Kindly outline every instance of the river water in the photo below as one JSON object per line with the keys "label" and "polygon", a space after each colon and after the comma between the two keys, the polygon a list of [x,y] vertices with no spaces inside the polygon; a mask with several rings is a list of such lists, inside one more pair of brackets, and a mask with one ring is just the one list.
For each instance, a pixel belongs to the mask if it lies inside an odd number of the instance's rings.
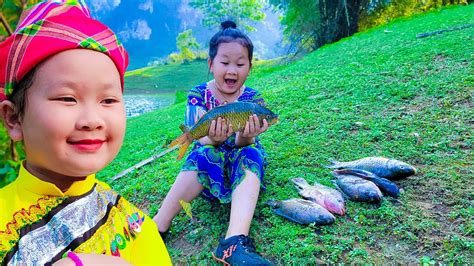
{"label": "river water", "polygon": [[175,93],[163,93],[161,94],[125,94],[124,97],[125,102],[126,114],[127,118],[136,116],[168,106],[174,103],[175,99]]}

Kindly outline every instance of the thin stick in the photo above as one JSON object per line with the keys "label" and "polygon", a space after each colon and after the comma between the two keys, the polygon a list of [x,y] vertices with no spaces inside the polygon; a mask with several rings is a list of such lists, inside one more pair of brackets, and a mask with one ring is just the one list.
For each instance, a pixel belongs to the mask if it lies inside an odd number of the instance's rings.
{"label": "thin stick", "polygon": [[12,33],[13,33],[11,28],[3,14],[0,11],[0,20],[4,27],[9,37],[10,35],[11,37]]}
{"label": "thin stick", "polygon": [[150,158],[146,159],[131,167],[125,170],[111,178],[112,182],[113,181],[117,179],[126,175],[134,170],[138,169],[165,155],[170,152],[178,148],[179,146],[180,145],[173,147],[166,150],[156,155],[151,156]]}
{"label": "thin stick", "polygon": [[441,30],[433,31],[434,32],[421,33],[416,35],[416,38],[422,38],[430,36],[452,31],[465,29],[474,26],[474,24],[466,24],[468,25],[463,25],[450,28]]}

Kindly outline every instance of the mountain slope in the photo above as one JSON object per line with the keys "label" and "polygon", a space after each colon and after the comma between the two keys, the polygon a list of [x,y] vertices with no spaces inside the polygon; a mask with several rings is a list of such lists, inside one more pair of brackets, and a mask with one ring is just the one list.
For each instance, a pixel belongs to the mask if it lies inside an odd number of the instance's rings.
{"label": "mountain slope", "polygon": [[[269,164],[266,172],[267,190],[260,195],[251,230],[259,252],[278,264],[303,264],[319,262],[374,263],[398,262],[402,263],[435,262],[469,263],[473,261],[474,241],[474,188],[472,151],[473,107],[473,27],[418,39],[415,34],[474,23],[474,5],[444,9],[397,21],[353,36],[334,44],[325,46],[297,62],[253,75],[247,84],[262,91],[271,108],[280,115],[280,122],[262,136],[262,142],[267,148]],[[264,202],[270,199],[285,199],[299,196],[288,179],[303,176],[311,183],[315,181],[332,186],[330,170],[324,168],[329,159],[352,160],[368,156],[383,156],[397,158],[413,165],[419,170],[415,176],[397,182],[404,191],[398,201],[387,198],[378,206],[347,201],[347,216],[337,218],[335,225],[322,227],[297,225],[274,215]],[[182,212],[174,221],[168,246],[174,263],[211,263],[211,253],[228,226],[229,206],[210,203],[198,197],[192,204],[195,220],[191,222]],[[165,149],[165,145],[180,134],[178,127],[184,117],[184,104],[178,104],[169,108],[130,119],[123,148],[116,160],[98,175],[106,180],[118,172]],[[175,161],[176,151],[110,184],[124,196],[154,215],[180,168],[181,162]]]}

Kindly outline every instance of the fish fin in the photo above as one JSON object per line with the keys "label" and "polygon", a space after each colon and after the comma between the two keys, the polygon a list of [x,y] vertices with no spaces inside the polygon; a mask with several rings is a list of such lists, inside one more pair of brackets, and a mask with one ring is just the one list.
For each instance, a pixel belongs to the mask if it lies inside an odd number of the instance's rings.
{"label": "fish fin", "polygon": [[328,165],[324,165],[324,167],[331,169],[337,169],[339,168],[338,164],[342,163],[336,160],[329,159],[329,162],[332,164]]}
{"label": "fish fin", "polygon": [[192,215],[191,204],[187,202],[186,202],[183,200],[179,200],[179,202],[181,206],[185,212],[187,216],[191,219],[193,218]]}
{"label": "fish fin", "polygon": [[277,205],[276,201],[272,199],[271,199],[267,201],[266,200],[265,204],[270,206],[272,207],[276,207]]}
{"label": "fish fin", "polygon": [[371,172],[365,170],[352,168],[343,168],[345,169],[335,170],[333,171],[334,173],[339,174],[344,174],[353,175],[364,178],[364,179],[369,178],[381,178]]}
{"label": "fish fin", "polygon": [[183,144],[179,149],[179,151],[178,155],[177,160],[181,160],[185,154],[188,148],[191,143],[192,142],[187,139],[186,140]]}
{"label": "fish fin", "polygon": [[337,180],[332,180],[331,182],[335,185],[335,189],[340,192],[344,200],[346,201],[350,199],[348,195],[345,193],[344,192],[339,186],[336,181]]}
{"label": "fish fin", "polygon": [[255,103],[265,108],[267,108],[267,103],[266,105],[265,101],[261,100],[257,101]]}
{"label": "fish fin", "polygon": [[299,224],[303,225],[305,224],[301,222],[286,214],[279,209],[273,209],[273,212],[278,215],[283,217],[289,220]]}
{"label": "fish fin", "polygon": [[169,144],[169,148],[171,148],[181,144],[184,144],[187,140],[188,142],[189,137],[189,133],[188,132],[184,132],[184,133],[174,140]]}
{"label": "fish fin", "polygon": [[184,133],[189,132],[189,128],[183,124],[182,123],[179,127],[182,132]]}

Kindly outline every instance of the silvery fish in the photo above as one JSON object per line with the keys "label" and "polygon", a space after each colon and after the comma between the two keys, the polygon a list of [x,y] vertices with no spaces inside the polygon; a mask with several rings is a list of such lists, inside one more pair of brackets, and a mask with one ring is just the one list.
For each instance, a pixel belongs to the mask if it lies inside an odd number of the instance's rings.
{"label": "silvery fish", "polygon": [[364,170],[354,169],[343,169],[341,170],[335,170],[334,172],[338,174],[348,174],[363,178],[372,182],[377,185],[378,188],[385,194],[395,198],[398,198],[400,194],[400,191],[397,185],[389,180],[388,179],[379,177],[372,173]]}
{"label": "silvery fish", "polygon": [[372,182],[350,174],[339,174],[333,171],[333,175],[337,178],[336,182],[338,186],[350,199],[354,201],[365,202],[372,202],[379,203],[383,197],[381,192],[377,186]]}
{"label": "silvery fish", "polygon": [[251,115],[256,114],[258,117],[261,124],[263,124],[263,119],[266,119],[269,125],[275,124],[278,120],[278,116],[270,110],[262,105],[250,102],[235,102],[219,106],[212,109],[200,118],[193,127],[187,128],[182,124],[180,128],[184,133],[179,137],[170,143],[170,148],[178,145],[182,145],[179,151],[178,161],[183,157],[188,147],[192,142],[193,140],[197,140],[208,135],[212,120],[216,120],[220,117],[223,118],[231,124],[234,132],[240,131],[244,129],[246,123]]}
{"label": "silvery fish", "polygon": [[348,169],[346,168],[365,170],[371,172],[379,177],[386,178],[392,180],[396,180],[408,177],[416,173],[416,169],[412,166],[408,164],[398,160],[381,157],[368,157],[357,160],[348,162],[344,162],[332,161],[333,164],[326,167],[333,169]]}
{"label": "silvery fish", "polygon": [[316,183],[312,186],[308,184],[306,180],[302,178],[293,178],[291,181],[293,182],[298,190],[299,194],[304,198],[311,201],[317,203],[325,208],[332,213],[337,214],[341,216],[345,214],[345,206],[344,199],[341,193],[335,189]]}
{"label": "silvery fish", "polygon": [[313,223],[317,225],[326,225],[331,224],[335,221],[335,217],[328,211],[324,208],[318,204],[311,201],[306,200],[302,199],[291,199],[282,201],[274,200],[270,200],[265,203],[273,208],[273,212],[278,215],[282,216],[290,220],[299,224],[305,225]]}

